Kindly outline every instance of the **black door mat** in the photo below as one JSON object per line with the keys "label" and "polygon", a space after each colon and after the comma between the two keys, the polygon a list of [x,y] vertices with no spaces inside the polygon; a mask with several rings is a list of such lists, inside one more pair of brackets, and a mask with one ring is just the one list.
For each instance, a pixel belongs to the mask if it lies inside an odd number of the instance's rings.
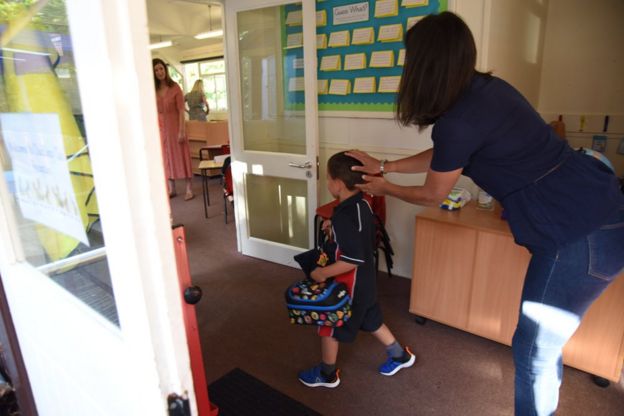
{"label": "black door mat", "polygon": [[275,416],[279,415],[290,416],[320,416],[320,414],[297,401],[276,390],[254,377],[238,368],[231,371],[209,385],[209,398],[219,409],[219,416],[247,416],[270,415]]}

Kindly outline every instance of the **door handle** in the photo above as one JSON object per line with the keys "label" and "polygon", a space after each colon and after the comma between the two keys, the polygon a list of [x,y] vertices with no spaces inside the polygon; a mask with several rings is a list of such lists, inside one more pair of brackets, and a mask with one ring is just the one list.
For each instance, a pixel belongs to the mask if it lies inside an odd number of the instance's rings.
{"label": "door handle", "polygon": [[303,169],[311,169],[312,167],[312,163],[308,161],[302,164],[298,164],[293,162],[289,162],[288,165],[288,166]]}
{"label": "door handle", "polygon": [[198,303],[201,299],[202,295],[202,291],[200,287],[198,286],[189,286],[184,290],[184,294],[183,294],[185,302],[188,304],[193,305]]}

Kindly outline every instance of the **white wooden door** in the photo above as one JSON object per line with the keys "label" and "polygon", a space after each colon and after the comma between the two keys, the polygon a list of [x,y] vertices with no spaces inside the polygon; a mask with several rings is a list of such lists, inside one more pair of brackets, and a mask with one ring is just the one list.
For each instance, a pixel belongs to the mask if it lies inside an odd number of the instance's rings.
{"label": "white wooden door", "polygon": [[145,4],[139,1],[81,0],[27,2],[9,0],[2,3],[10,4],[9,25],[1,28],[2,80],[0,91],[0,271],[39,415],[166,415],[168,394],[188,395],[194,415],[196,410],[175,260],[160,148],[152,70],[149,53]]}
{"label": "white wooden door", "polygon": [[293,1],[279,0],[227,0],[225,4],[226,34],[226,58],[230,112],[230,128],[233,159],[232,168],[239,247],[244,254],[288,265],[294,265],[293,255],[311,247],[313,238],[313,220],[318,198],[318,135],[316,61],[316,16],[314,0]]}

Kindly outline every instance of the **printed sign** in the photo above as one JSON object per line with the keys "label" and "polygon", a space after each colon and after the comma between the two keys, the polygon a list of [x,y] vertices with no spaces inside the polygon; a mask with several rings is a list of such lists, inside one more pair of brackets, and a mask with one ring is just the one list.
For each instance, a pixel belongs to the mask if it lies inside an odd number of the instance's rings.
{"label": "printed sign", "polygon": [[333,8],[333,25],[345,24],[359,22],[364,22],[369,20],[369,2],[361,2],[359,3],[354,3],[349,5],[336,7]]}
{"label": "printed sign", "polygon": [[89,245],[69,173],[67,160],[64,149],[62,132],[57,114],[3,113],[0,117],[3,138],[11,158],[16,188],[16,198],[24,217],[63,233]]}

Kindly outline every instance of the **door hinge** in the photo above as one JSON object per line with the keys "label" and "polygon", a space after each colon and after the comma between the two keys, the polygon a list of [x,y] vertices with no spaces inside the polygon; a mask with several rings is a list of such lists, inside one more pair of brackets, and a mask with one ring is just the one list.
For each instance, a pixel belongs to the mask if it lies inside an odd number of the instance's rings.
{"label": "door hinge", "polygon": [[319,167],[319,156],[316,156],[316,176],[317,182],[320,178]]}
{"label": "door hinge", "polygon": [[169,416],[191,416],[190,405],[188,397],[179,395],[175,393],[170,393],[167,399],[168,401],[168,412]]}

